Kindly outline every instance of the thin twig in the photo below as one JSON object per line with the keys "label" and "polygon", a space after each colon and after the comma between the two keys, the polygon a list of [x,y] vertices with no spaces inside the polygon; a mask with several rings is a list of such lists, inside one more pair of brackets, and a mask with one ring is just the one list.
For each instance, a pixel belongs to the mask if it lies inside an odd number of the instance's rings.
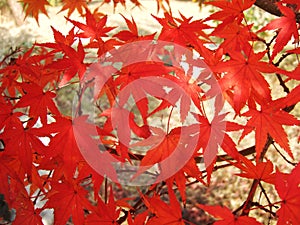
{"label": "thin twig", "polygon": [[297,164],[298,163],[294,163],[289,160],[282,154],[274,143],[271,145],[273,145],[275,149],[285,161],[293,166],[296,166]]}

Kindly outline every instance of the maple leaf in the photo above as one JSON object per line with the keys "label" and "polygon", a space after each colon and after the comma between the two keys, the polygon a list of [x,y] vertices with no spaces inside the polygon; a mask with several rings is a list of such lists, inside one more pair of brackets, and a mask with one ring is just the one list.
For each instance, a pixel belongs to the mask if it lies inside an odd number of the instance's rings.
{"label": "maple leaf", "polygon": [[0,134],[0,138],[4,140],[6,150],[9,154],[13,154],[17,153],[17,157],[21,163],[22,170],[19,171],[21,178],[25,173],[29,178],[32,174],[33,162],[33,153],[35,152],[38,154],[43,154],[46,148],[39,138],[39,134],[36,132],[36,128],[31,127],[33,126],[27,126],[25,129],[22,124],[17,123],[12,127],[4,132]]}
{"label": "maple leaf", "polygon": [[129,212],[128,217],[127,219],[128,225],[144,225],[148,215],[148,212],[146,211],[144,212],[139,214],[134,217],[134,219],[133,219],[131,214]]}
{"label": "maple leaf", "polygon": [[112,188],[110,188],[110,192],[108,202],[106,205],[99,197],[97,204],[97,208],[93,211],[93,213],[88,215],[86,219],[84,224],[89,225],[96,225],[101,224],[108,225],[115,224],[117,220],[119,217],[121,210],[121,208],[117,207],[117,205],[114,199]]}
{"label": "maple leaf", "polygon": [[31,196],[29,196],[26,190],[23,185],[25,185],[24,184],[18,181],[12,181],[12,183],[16,183],[14,185],[16,194],[14,204],[13,202],[12,207],[16,209],[16,217],[13,223],[18,224],[30,225],[34,224],[39,225],[43,225],[41,216],[38,214],[40,214],[42,210],[41,209],[36,207],[30,199]]}
{"label": "maple leaf", "polygon": [[102,37],[107,37],[107,33],[114,29],[114,27],[105,27],[107,20],[107,15],[102,17],[98,22],[88,9],[86,9],[86,24],[81,23],[67,18],[65,18],[75,26],[81,29],[83,32],[77,34],[76,36],[80,38],[90,38],[90,42],[94,41],[95,40],[101,40]]}
{"label": "maple leaf", "polygon": [[32,47],[22,55],[19,55],[19,56],[12,65],[10,65],[0,70],[0,73],[4,73],[3,74],[0,78],[1,82],[2,82],[1,86],[8,91],[11,96],[16,97],[16,90],[21,93],[23,93],[19,80],[20,77],[24,81],[28,81],[39,82],[39,79],[33,79],[39,77],[37,74],[40,74],[41,67],[37,66],[36,60],[40,60],[39,61],[44,59],[44,57],[40,55],[38,56],[32,56],[32,54],[34,47]]}
{"label": "maple leaf", "polygon": [[283,109],[296,104],[300,102],[300,85],[298,85],[292,90],[291,91],[288,95],[282,98],[280,98],[274,101],[273,104],[274,108],[280,109],[281,108]]}
{"label": "maple leaf", "polygon": [[9,129],[14,126],[17,125],[21,125],[21,121],[20,121],[19,117],[23,115],[21,112],[13,112],[13,105],[9,102],[11,101],[5,101],[3,97],[1,95],[0,97],[0,130],[4,129],[2,128]]}
{"label": "maple leaf", "polygon": [[290,148],[288,141],[287,135],[285,131],[281,125],[296,125],[300,122],[292,115],[279,108],[273,106],[273,101],[271,101],[266,105],[261,105],[261,110],[258,110],[251,108],[246,112],[241,115],[248,117],[252,117],[248,121],[246,127],[243,132],[240,141],[246,135],[251,132],[254,127],[255,129],[256,151],[256,159],[258,160],[262,151],[267,140],[268,134],[293,158],[293,155]]}
{"label": "maple leaf", "polygon": [[185,194],[187,178],[186,179],[185,173],[188,176],[196,179],[202,183],[205,184],[201,177],[202,175],[201,171],[200,171],[198,166],[195,161],[194,157],[190,157],[192,158],[174,175],[166,180],[167,184],[171,189],[173,185],[173,183],[176,183],[177,186],[181,196],[183,204],[187,203],[186,202],[186,194]]}
{"label": "maple leaf", "polygon": [[0,193],[4,195],[8,204],[11,205],[14,199],[11,195],[12,187],[13,186],[12,182],[9,181],[12,180],[19,180],[18,167],[19,162],[17,162],[15,154],[8,153],[5,149],[0,152],[0,172],[1,170],[0,176],[0,180],[2,184],[0,187]]}
{"label": "maple leaf", "polygon": [[240,163],[235,164],[235,166],[242,170],[242,173],[236,175],[243,177],[252,179],[256,179],[260,181],[264,181],[268,183],[275,184],[275,178],[274,167],[271,161],[267,160],[267,162],[257,162],[255,166],[249,159],[241,155],[239,157],[241,161]]}
{"label": "maple leaf", "polygon": [[211,69],[216,72],[226,72],[226,74],[219,80],[219,84],[224,92],[225,91],[234,92],[229,96],[233,102],[233,106],[236,112],[239,113],[241,109],[246,103],[250,96],[254,97],[256,101],[261,102],[259,103],[270,101],[271,99],[270,90],[269,85],[261,73],[272,73],[276,71],[276,68],[266,62],[260,61],[266,52],[255,53],[251,50],[246,56],[239,52],[233,52],[230,54],[231,58],[229,61],[221,62],[216,66]]}
{"label": "maple leaf", "polygon": [[84,224],[84,209],[91,209],[91,206],[89,202],[86,197],[88,193],[81,185],[76,182],[79,182],[75,180],[71,182],[65,180],[63,183],[51,182],[51,190],[47,193],[46,197],[48,200],[43,209],[50,208],[54,208],[54,219],[56,225],[65,225],[72,214],[72,220],[75,225],[80,225]]}
{"label": "maple leaf", "polygon": [[63,47],[62,49],[61,45],[71,46],[74,42],[75,40],[74,27],[69,31],[67,35],[64,35],[53,27],[51,25],[52,33],[53,31],[53,35],[55,42],[56,43],[38,43],[37,46],[41,46],[49,48],[51,48],[55,49],[54,52],[56,52],[63,51]]}
{"label": "maple leaf", "polygon": [[113,36],[116,37],[121,40],[127,42],[135,40],[137,40],[139,36],[137,26],[132,16],[132,21],[131,21],[122,15],[126,23],[129,30],[129,31],[122,30]]}
{"label": "maple leaf", "polygon": [[300,177],[300,163],[294,168],[290,174],[286,175],[279,172],[276,173],[276,180],[275,187],[277,192],[282,200],[280,209],[276,213],[279,218],[277,224],[282,225],[290,224],[295,225],[299,223],[300,219],[299,209],[300,207],[300,186],[299,188],[300,181],[299,177]]}
{"label": "maple leaf", "polygon": [[167,135],[162,129],[158,128],[151,128],[155,135],[151,136],[147,139],[141,141],[134,144],[134,146],[148,146],[151,144],[151,149],[146,152],[146,154],[141,161],[139,169],[132,179],[134,179],[146,170],[150,168],[157,163],[159,164],[159,176],[156,178],[159,179],[162,177],[169,177],[182,169],[189,161],[197,147],[195,144],[197,141],[198,136],[193,134],[196,132],[192,126],[185,126],[172,129]]}
{"label": "maple leaf", "polygon": [[60,115],[60,113],[58,109],[53,100],[53,98],[57,95],[53,92],[49,92],[51,91],[44,92],[42,88],[39,86],[33,83],[28,84],[24,82],[21,86],[26,94],[25,94],[15,106],[15,108],[29,107],[29,115],[33,120],[29,122],[34,125],[38,119],[39,118],[40,118],[43,125],[47,124],[47,118],[48,110],[54,114],[52,115]]}
{"label": "maple leaf", "polygon": [[26,14],[25,18],[26,17],[29,15],[32,15],[38,23],[38,16],[40,11],[47,16],[48,16],[45,6],[48,5],[50,5],[47,0],[38,0],[40,1],[32,0],[19,0],[24,3],[23,7],[23,11],[24,9]]}
{"label": "maple leaf", "polygon": [[48,64],[46,68],[55,69],[55,70],[64,71],[64,74],[61,81],[60,82],[59,86],[63,86],[64,85],[69,81],[78,73],[79,79],[83,80],[84,74],[88,65],[84,63],[85,53],[83,46],[81,41],[79,41],[77,49],[77,51],[71,47],[66,45],[59,45],[59,47],[63,52],[65,54],[63,58],[53,62],[54,63]]}
{"label": "maple leaf", "polygon": [[113,2],[114,10],[119,3],[123,6],[125,7],[125,5],[126,1],[124,0],[104,0],[102,4],[107,3]]}
{"label": "maple leaf", "polygon": [[220,0],[218,1],[208,2],[204,4],[206,4],[213,5],[223,10],[219,11],[218,11],[208,17],[206,20],[218,20],[222,21],[222,26],[225,26],[232,22],[236,19],[240,19],[244,17],[243,12],[244,11],[252,6],[255,2],[255,0],[233,0],[229,1],[225,0]]}
{"label": "maple leaf", "polygon": [[277,5],[280,11],[282,12],[283,16],[280,18],[275,19],[269,23],[258,32],[261,32],[267,30],[279,30],[278,33],[270,60],[273,60],[276,55],[283,49],[292,37],[294,38],[297,43],[299,41],[298,26],[296,22],[296,16],[293,10],[290,8],[286,6],[282,5],[282,3],[278,2]]}
{"label": "maple leaf", "polygon": [[92,0],[62,0],[63,4],[63,6],[61,10],[59,11],[61,12],[65,10],[68,10],[68,14],[67,17],[71,17],[69,16],[76,10],[78,11],[80,15],[83,15],[83,11],[84,7],[86,10],[87,6],[87,2],[89,2]]}
{"label": "maple leaf", "polygon": [[168,194],[169,192],[170,203],[168,204],[163,201],[156,195],[150,198],[147,197],[142,195],[145,204],[149,209],[151,212],[155,214],[155,216],[150,219],[147,223],[147,224],[152,225],[162,224],[183,225],[185,224],[183,219],[182,218],[181,208],[179,202],[178,202],[174,193],[173,189],[169,187],[171,185],[168,185]]}
{"label": "maple leaf", "polygon": [[253,218],[246,216],[239,216],[239,217],[232,214],[231,210],[224,206],[211,206],[199,204],[196,205],[213,216],[219,220],[215,222],[214,225],[249,225],[247,224],[256,225],[263,225],[259,222],[258,222]]}
{"label": "maple leaf", "polygon": [[113,36],[114,37],[118,38],[118,39],[127,43],[140,40],[153,40],[156,33],[148,35],[144,36],[139,36],[137,26],[132,16],[131,21],[122,15],[126,23],[129,30],[122,30]]}
{"label": "maple leaf", "polygon": [[168,75],[164,76],[166,78],[175,83],[177,85],[169,85],[173,88],[169,91],[168,96],[168,101],[173,103],[179,101],[180,99],[180,116],[181,122],[184,122],[186,119],[190,110],[192,102],[201,112],[201,106],[200,93],[203,93],[203,91],[199,86],[200,81],[196,79],[193,79],[189,74],[187,75],[183,72],[181,68],[179,69],[175,69],[176,74],[176,78],[175,76]]}
{"label": "maple leaf", "polygon": [[[217,155],[218,151],[218,146],[220,146],[228,155],[237,160],[238,160],[239,156],[238,152],[236,148],[235,144],[227,133],[227,132],[240,130],[244,127],[234,122],[225,121],[226,114],[215,115],[211,122],[205,117],[198,114],[194,114],[195,118],[199,121],[199,129],[201,136],[199,140],[199,148],[203,148],[204,161],[206,168],[210,168],[214,164],[214,160]],[[208,172],[209,178],[212,171]]]}
{"label": "maple leaf", "polygon": [[[115,79],[114,86],[119,88],[122,93],[119,100],[118,107],[123,107],[127,103],[130,96],[132,96],[135,101],[135,104],[139,110],[144,121],[145,126],[147,124],[146,119],[148,116],[149,103],[148,96],[158,96],[162,98],[165,96],[166,100],[172,97],[168,96],[164,88],[166,86],[171,86],[169,80],[165,79],[162,81],[159,77],[170,72],[171,69],[162,64],[164,63],[158,62],[159,63],[153,62],[146,63],[144,62],[137,63],[131,64],[125,67],[118,71],[119,76]],[[157,80],[152,78],[157,75]],[[130,83],[132,85],[127,85]]]}
{"label": "maple leaf", "polygon": [[252,26],[251,25],[247,25],[247,26],[242,24],[236,20],[234,20],[234,21],[226,26],[219,26],[216,28],[214,30],[211,34],[213,36],[217,36],[223,38],[224,38],[224,40],[219,47],[219,48],[223,48],[226,53],[228,52],[229,54],[234,51],[239,52],[239,51],[250,52],[252,48],[252,47],[249,43],[249,41],[253,41],[258,37],[253,33],[251,31]]}
{"label": "maple leaf", "polygon": [[[198,20],[192,21],[192,17],[188,18],[184,17],[181,13],[181,19],[175,18],[169,13],[165,12],[164,14],[164,18],[160,18],[153,16],[162,26],[162,30],[159,37],[159,40],[162,40],[170,42],[174,42],[180,44],[184,46],[195,45],[200,36],[208,40],[209,40],[209,38],[202,30],[210,28],[208,25],[204,24],[202,20]],[[178,22],[180,25],[176,24]]]}
{"label": "maple leaf", "polygon": [[60,156],[63,160],[61,167],[63,167],[63,175],[69,178],[73,177],[74,173],[80,162],[84,161],[85,158],[93,169],[103,175],[108,175],[112,179],[116,178],[115,170],[112,165],[112,163],[117,161],[107,152],[101,152],[99,149],[97,140],[91,138],[97,136],[97,131],[95,126],[87,121],[88,116],[79,116],[81,117],[76,117],[72,120],[64,117],[54,117],[56,121],[46,126],[38,128],[38,132],[48,134],[55,134],[55,136],[51,138],[49,145],[49,150],[43,153],[49,158]]}

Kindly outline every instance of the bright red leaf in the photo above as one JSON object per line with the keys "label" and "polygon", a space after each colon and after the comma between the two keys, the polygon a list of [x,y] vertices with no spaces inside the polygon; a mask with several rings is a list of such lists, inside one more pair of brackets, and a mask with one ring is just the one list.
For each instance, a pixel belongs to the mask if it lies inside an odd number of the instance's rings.
{"label": "bright red leaf", "polygon": [[145,204],[149,209],[155,216],[150,219],[147,223],[147,224],[152,225],[165,224],[180,225],[184,225],[184,221],[182,218],[181,208],[179,203],[175,195],[173,190],[169,186],[168,191],[170,199],[170,203],[168,204],[163,201],[158,197],[160,196],[154,196],[150,198],[143,196],[143,201],[144,199]]}
{"label": "bright red leaf", "polygon": [[282,201],[281,204],[281,208],[276,212],[279,218],[277,224],[280,225],[284,225],[288,224],[295,225],[299,223],[300,219],[299,209],[300,207],[300,186],[299,188],[300,180],[300,164],[298,164],[292,171],[290,174],[286,175],[279,172],[276,173],[276,181],[275,186],[278,193]]}
{"label": "bright red leaf", "polygon": [[292,115],[288,113],[281,109],[274,108],[272,102],[267,105],[262,105],[260,110],[250,108],[250,110],[246,112],[241,115],[248,117],[252,117],[247,121],[247,126],[244,130],[241,139],[255,128],[256,152],[256,159],[258,160],[262,151],[267,140],[268,134],[293,158],[293,155],[291,151],[286,133],[282,126],[285,125],[290,125],[290,126],[299,124],[299,121]]}
{"label": "bright red leaf", "polygon": [[70,217],[72,216],[72,220],[75,225],[80,225],[84,224],[84,209],[89,209],[92,207],[86,197],[88,193],[80,184],[79,185],[75,179],[72,183],[66,180],[62,183],[57,183],[51,182],[51,191],[47,193],[47,199],[49,199],[43,208],[54,208],[54,217],[56,225],[65,225]]}
{"label": "bright red leaf", "polygon": [[261,103],[263,102],[267,102],[271,100],[270,90],[269,85],[261,73],[274,73],[276,70],[276,68],[266,62],[261,61],[266,52],[255,53],[251,50],[250,52],[246,53],[234,52],[230,52],[231,59],[224,62],[220,62],[217,66],[212,68],[213,71],[223,73],[225,72],[225,75],[218,81],[223,91],[227,91],[234,108],[238,114],[242,108],[246,103],[249,98],[252,97],[257,101]]}
{"label": "bright red leaf", "polygon": [[48,109],[54,115],[58,116],[60,113],[54,101],[54,99],[56,95],[55,93],[50,91],[44,92],[42,88],[34,83],[28,84],[25,83],[21,85],[25,94],[15,106],[15,108],[29,107],[29,116],[32,117],[32,121],[29,122],[34,125],[36,121],[40,118],[43,125],[47,125],[47,121]]}
{"label": "bright red leaf", "polygon": [[266,162],[257,162],[255,166],[252,161],[245,157],[241,155],[239,157],[241,161],[235,165],[237,167],[242,170],[242,173],[236,175],[243,177],[252,179],[256,179],[260,181],[264,181],[268,183],[274,184],[275,182],[275,178],[274,167],[271,161],[267,160]]}
{"label": "bright red leaf", "polygon": [[196,205],[216,218],[217,220],[218,221],[214,222],[214,225],[250,225],[248,224],[255,225],[262,225],[262,224],[258,222],[253,218],[246,216],[236,216],[233,214],[232,214],[231,210],[226,207],[218,206],[211,206],[199,204]]}
{"label": "bright red leaf", "polygon": [[282,13],[284,15],[280,18],[275,19],[269,23],[263,28],[259,31],[261,32],[267,30],[279,30],[278,33],[274,47],[274,49],[272,53],[271,60],[283,49],[292,37],[297,41],[299,40],[299,35],[298,31],[299,27],[297,23],[296,22],[296,16],[293,10],[279,2],[276,4]]}

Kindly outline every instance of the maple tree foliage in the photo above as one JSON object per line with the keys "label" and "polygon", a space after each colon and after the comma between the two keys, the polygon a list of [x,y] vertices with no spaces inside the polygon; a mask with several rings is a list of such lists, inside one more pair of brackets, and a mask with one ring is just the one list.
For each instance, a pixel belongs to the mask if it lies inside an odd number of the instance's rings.
{"label": "maple tree foliage", "polygon": [[[241,172],[232,175],[246,178],[250,184],[244,199],[240,199],[240,207],[234,209],[224,205],[206,205],[200,202],[195,206],[211,215],[215,224],[263,224],[260,215],[279,225],[298,225],[300,220],[300,177],[299,152],[290,143],[291,139],[287,131],[288,127],[298,127],[297,139],[299,143],[299,116],[300,86],[299,46],[300,2],[293,0],[270,1],[268,6],[254,0],[227,0],[205,1],[205,5],[213,6],[215,10],[206,18],[196,19],[182,15],[174,17],[170,9],[171,1],[157,0],[157,8],[165,13],[152,19],[162,26],[156,33],[141,35],[135,19],[122,16],[127,28],[110,27],[107,22],[110,16],[101,11],[101,4],[111,3],[125,7],[128,2],[138,7],[143,5],[137,0],[105,0],[93,11],[89,9],[90,0],[62,0],[60,12],[67,11],[66,21],[74,26],[66,32],[52,27],[54,43],[37,43],[25,52],[16,52],[4,57],[0,65],[0,168],[1,220],[15,224],[30,225],[42,224],[42,211],[53,208],[54,224],[63,225],[70,221],[75,225],[90,224],[194,224],[183,216],[182,212],[188,201],[186,191],[192,183],[209,186],[216,170],[232,167]],[[123,165],[132,165],[138,162],[140,167],[129,182],[133,181],[142,174],[150,174],[157,182],[136,186],[137,197],[115,198],[113,186],[122,187],[122,182],[115,184],[118,175],[107,158],[113,163],[119,162]],[[32,16],[39,22],[39,13],[47,14],[48,0],[21,0],[26,17]],[[249,23],[245,12],[256,5],[277,16],[265,25]],[[78,100],[73,107],[72,115],[63,113],[57,99],[64,89],[72,87]],[[90,96],[95,113],[94,125],[84,110],[84,93],[91,89]],[[272,154],[276,154],[290,171],[284,171],[273,161]],[[164,127],[151,122],[162,114],[168,118]],[[254,135],[252,146],[243,149],[241,142],[252,134]],[[138,52],[141,62],[135,62],[132,55],[125,54],[129,43],[131,52]],[[193,65],[206,64],[198,77],[194,76]],[[294,60],[292,69],[286,69],[284,64],[289,57]],[[124,50],[117,59],[109,60],[115,50]],[[71,16],[76,11],[86,20],[80,22]],[[276,191],[276,197],[270,198],[265,185]],[[155,43],[169,43],[156,52]],[[178,115],[178,125],[171,124],[176,110]],[[279,98],[272,95],[274,90],[281,93]],[[275,88],[270,80],[276,80],[279,85]],[[178,157],[182,160],[167,161],[171,157]],[[239,138],[233,138],[232,132],[239,133]],[[158,165],[155,172],[149,170],[154,165]],[[135,43],[148,43],[146,48]],[[129,110],[126,106],[131,102],[135,102]],[[181,46],[194,54],[183,52]],[[270,153],[272,145],[278,152]],[[208,113],[212,104],[214,113]],[[99,157],[89,162],[87,158]],[[7,216],[15,212],[15,218]],[[255,195],[263,196],[256,201]],[[138,151],[139,147],[149,151]],[[188,124],[189,118],[195,122]]]}

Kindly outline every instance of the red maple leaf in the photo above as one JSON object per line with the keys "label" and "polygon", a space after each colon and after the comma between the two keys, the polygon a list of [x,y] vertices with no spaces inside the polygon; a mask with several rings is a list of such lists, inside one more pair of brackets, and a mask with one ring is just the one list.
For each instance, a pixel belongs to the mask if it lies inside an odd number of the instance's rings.
{"label": "red maple leaf", "polygon": [[294,116],[275,106],[272,101],[265,105],[261,105],[261,110],[256,110],[258,109],[251,108],[246,112],[241,115],[248,117],[252,117],[247,121],[247,126],[244,130],[240,139],[241,139],[255,128],[256,152],[256,159],[259,159],[261,153],[267,140],[268,134],[293,158],[293,155],[290,148],[288,141],[287,135],[285,131],[282,126],[285,125],[296,125],[300,123]]}
{"label": "red maple leaf", "polygon": [[37,46],[41,46],[49,48],[55,49],[55,50],[51,52],[58,52],[63,51],[62,45],[70,46],[74,43],[75,39],[74,27],[69,31],[67,35],[64,35],[53,27],[51,26],[55,42],[53,43],[38,43]]}
{"label": "red maple leaf", "polygon": [[146,170],[150,168],[157,163],[159,164],[159,174],[158,179],[161,177],[169,177],[177,172],[185,166],[189,161],[192,157],[196,149],[197,135],[193,136],[196,132],[192,126],[184,126],[172,129],[170,132],[166,133],[160,128],[152,128],[152,132],[155,132],[154,135],[142,141],[135,143],[134,146],[151,146],[151,149],[147,151],[140,164],[141,168],[137,172],[133,178],[134,179]]}
{"label": "red maple leaf", "polygon": [[234,108],[237,113],[239,113],[241,109],[246,103],[250,96],[260,103],[265,102],[271,100],[270,90],[269,85],[261,73],[272,73],[276,71],[276,68],[266,62],[260,61],[266,52],[255,53],[251,50],[250,52],[243,54],[239,52],[230,52],[231,59],[227,61],[219,63],[216,67],[212,67],[213,71],[222,73],[223,72],[227,73],[218,81],[223,91],[227,91],[227,93]]}
{"label": "red maple leaf", "polygon": [[275,182],[275,178],[274,167],[271,161],[267,160],[266,162],[257,162],[255,166],[252,161],[245,157],[241,155],[239,157],[241,161],[239,163],[235,164],[238,168],[242,170],[242,173],[236,175],[243,177],[252,179],[256,179],[260,181],[264,181],[268,183],[274,184]]}
{"label": "red maple leaf", "polygon": [[83,32],[77,34],[76,36],[80,38],[90,38],[90,42],[94,41],[95,40],[101,40],[102,37],[107,37],[107,33],[114,29],[114,27],[105,27],[107,22],[107,16],[103,16],[98,22],[91,12],[87,9],[86,10],[86,16],[85,14],[86,20],[86,24],[81,23],[67,18],[65,18],[75,26],[81,29]]}
{"label": "red maple leaf", "polygon": [[56,105],[55,104],[53,99],[56,95],[55,93],[50,91],[44,92],[42,88],[42,87],[39,86],[33,83],[23,83],[21,86],[26,94],[23,96],[15,106],[15,108],[29,107],[29,114],[28,114],[32,119],[32,121],[30,121],[30,124],[35,124],[39,117],[40,118],[43,125],[47,124],[47,119],[48,109],[54,115],[58,116],[60,113]]}
{"label": "red maple leaf", "polygon": [[180,13],[181,19],[172,17],[174,16],[171,16],[173,15],[166,12],[164,14],[164,18],[159,18],[154,16],[154,17],[162,26],[162,30],[160,34],[159,39],[164,41],[173,42],[180,44],[184,46],[195,45],[195,44],[199,39],[199,37],[202,37],[208,40],[209,40],[209,37],[203,31],[203,30],[211,28],[206,24],[204,24],[202,20],[198,20],[192,21],[192,17],[188,18],[185,17],[181,14]]}
{"label": "red maple leaf", "polygon": [[19,163],[16,159],[16,158],[15,154],[7,153],[6,149],[4,148],[3,152],[0,152],[0,172],[1,170],[0,177],[0,182],[1,180],[2,184],[0,187],[0,193],[4,195],[8,204],[11,205],[14,199],[11,195],[13,183],[9,181],[14,180],[19,180],[20,175],[19,173],[18,166],[19,168]]}
{"label": "red maple leaf", "polygon": [[234,21],[226,26],[221,26],[216,27],[212,33],[210,34],[213,36],[217,36],[223,38],[224,38],[224,40],[219,47],[219,48],[223,48],[226,53],[231,53],[232,51],[241,52],[239,51],[250,52],[252,48],[252,47],[249,42],[254,40],[257,38],[255,34],[251,32],[251,25],[244,25],[235,19]]}
{"label": "red maple leaf", "polygon": [[18,118],[24,114],[20,112],[14,112],[13,107],[13,106],[10,101],[5,101],[5,100],[1,95],[0,97],[0,130],[4,129],[2,128],[9,129],[17,125],[21,125],[21,120]]}
{"label": "red maple leaf", "polygon": [[165,224],[180,225],[184,225],[184,221],[182,218],[181,208],[179,203],[177,200],[173,190],[170,187],[170,185],[168,185],[168,191],[170,199],[170,203],[168,204],[163,201],[156,195],[150,198],[146,196],[143,196],[144,203],[155,216],[150,219],[147,223],[147,224],[152,225]]}
{"label": "red maple leaf", "polygon": [[17,172],[19,172],[21,178],[23,174],[27,174],[28,177],[31,177],[32,172],[32,168],[34,168],[33,161],[33,153],[39,154],[43,154],[46,148],[39,138],[40,137],[37,131],[37,128],[33,128],[32,126],[27,126],[25,129],[22,124],[17,123],[9,129],[4,132],[0,134],[0,138],[4,140],[5,146],[5,150],[8,153],[13,155],[17,152],[17,157],[21,164],[21,170]]}
{"label": "red maple leaf", "polygon": [[237,19],[239,20],[244,17],[243,12],[244,11],[252,6],[255,2],[255,0],[233,0],[229,1],[225,0],[220,0],[218,1],[208,2],[204,4],[206,4],[213,5],[223,10],[219,11],[218,11],[208,17],[206,20],[218,20],[222,21],[222,22],[221,26],[225,26]]}
{"label": "red maple leaf", "polygon": [[194,159],[197,148],[198,135],[195,135],[197,127],[192,126],[190,127],[186,127],[174,128],[167,134],[159,128],[151,128],[154,135],[142,141],[136,143],[132,146],[151,146],[152,148],[146,152],[146,154],[142,160],[140,165],[141,167],[133,178],[134,179],[147,169],[158,163],[160,169],[158,179],[162,177],[167,177],[167,184],[171,187],[175,181],[184,202],[186,201],[185,191],[186,187],[186,174],[204,183],[204,182],[201,178],[201,173]]}
{"label": "red maple leaf", "polygon": [[51,182],[51,190],[47,193],[46,197],[48,200],[43,208],[54,208],[54,216],[55,224],[60,225],[65,225],[72,214],[72,220],[75,225],[80,225],[84,224],[84,209],[90,209],[92,208],[89,202],[86,197],[88,193],[81,185],[77,183],[79,181],[74,180],[71,182],[64,180],[64,182],[62,183]]}
{"label": "red maple leaf", "polygon": [[295,13],[292,9],[288,7],[283,5],[282,3],[278,2],[277,5],[283,15],[281,18],[275,19],[269,23],[263,28],[258,32],[261,32],[267,30],[279,30],[278,33],[272,54],[271,59],[269,60],[275,59],[274,58],[286,45],[292,38],[293,37],[297,43],[299,41],[299,37],[298,30],[299,26],[296,22],[296,17]]}
{"label": "red maple leaf", "polygon": [[117,161],[107,152],[101,152],[99,149],[97,140],[92,138],[97,136],[96,126],[87,121],[87,116],[81,116],[73,119],[74,120],[62,117],[54,117],[56,121],[46,126],[37,129],[39,133],[48,134],[47,137],[51,134],[56,136],[51,138],[49,145],[49,150],[44,153],[47,158],[54,158],[58,156],[63,159],[61,166],[62,170],[57,170],[58,173],[62,172],[65,177],[72,178],[76,169],[82,161],[86,160],[94,170],[104,175],[106,174],[112,179],[116,177],[115,170],[111,163]]}
{"label": "red maple leaf", "polygon": [[[83,46],[81,41],[79,41],[77,49],[77,51],[71,47],[63,44],[59,45],[59,49],[61,49],[64,54],[64,57],[55,61],[47,66],[46,68],[62,71],[64,71],[64,74],[62,79],[60,82],[60,86],[64,85],[69,81],[78,73],[79,79],[83,79],[88,64],[84,63],[85,53]],[[51,45],[48,46],[51,47]]]}
{"label": "red maple leaf", "polygon": [[238,161],[239,155],[235,144],[231,138],[227,133],[227,132],[240,130],[244,127],[234,122],[226,121],[225,118],[226,114],[216,115],[213,118],[211,122],[205,117],[194,113],[195,118],[199,121],[199,129],[201,137],[199,140],[199,148],[203,148],[204,162],[206,167],[208,171],[208,180],[210,180],[210,176],[212,172],[214,161],[217,155],[219,146],[230,156]]}
{"label": "red maple leaf", "polygon": [[112,189],[110,187],[110,193],[109,198],[107,203],[104,203],[99,197],[97,203],[97,208],[90,214],[87,217],[84,224],[89,225],[96,225],[100,224],[107,225],[115,224],[117,220],[119,217],[121,210],[117,205],[114,199],[114,197]]}
{"label": "red maple leaf", "polygon": [[148,212],[146,211],[144,212],[139,214],[134,217],[134,219],[133,219],[131,214],[129,212],[127,220],[128,224],[129,225],[144,225],[146,223],[147,215],[148,217]]}
{"label": "red maple leaf", "polygon": [[12,207],[16,209],[16,217],[13,223],[18,224],[30,225],[34,224],[39,225],[43,225],[41,216],[40,215],[42,209],[35,206],[34,205],[30,198],[32,197],[28,195],[28,194],[26,189],[25,189],[23,185],[25,184],[18,182],[20,181],[10,181],[12,182],[15,189],[14,190],[16,195]]}
{"label": "red maple leaf", "polygon": [[292,224],[293,225],[299,224],[300,218],[299,210],[300,208],[300,186],[299,188],[300,180],[300,164],[298,164],[292,171],[290,174],[286,175],[279,172],[276,173],[276,180],[275,187],[280,198],[282,199],[281,204],[281,208],[276,212],[279,218],[277,224],[280,225]]}
{"label": "red maple leaf", "polygon": [[137,26],[133,18],[132,19],[131,21],[122,15],[126,23],[129,30],[123,30],[114,35],[114,37],[116,37],[121,40],[128,43],[129,42],[133,41],[138,40],[139,36]]}
{"label": "red maple leaf", "polygon": [[199,204],[197,204],[197,206],[215,217],[216,218],[219,220],[215,222],[214,225],[250,225],[248,224],[255,225],[262,225],[262,224],[258,222],[253,218],[246,216],[236,216],[233,214],[232,214],[231,210],[226,207],[222,206],[211,206]]}
{"label": "red maple leaf", "polygon": [[155,33],[153,34],[142,36],[140,36],[138,30],[135,20],[132,17],[131,20],[127,19],[126,17],[122,15],[122,16],[124,19],[129,30],[122,30],[120,31],[112,37],[115,37],[122,41],[127,43],[140,40],[153,40],[155,35]]}

